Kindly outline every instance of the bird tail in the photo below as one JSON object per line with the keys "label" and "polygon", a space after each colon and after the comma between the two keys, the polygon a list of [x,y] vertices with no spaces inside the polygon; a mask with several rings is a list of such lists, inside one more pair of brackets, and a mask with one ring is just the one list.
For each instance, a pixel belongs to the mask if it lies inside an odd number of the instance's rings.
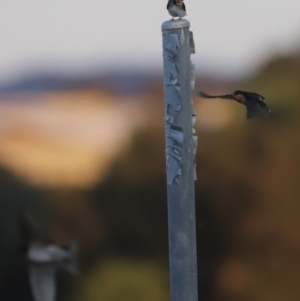
{"label": "bird tail", "polygon": [[64,262],[63,266],[71,273],[74,274],[74,275],[79,273],[79,271],[77,263],[78,244],[77,242],[73,242],[71,243],[65,247],[68,250],[69,254],[68,259]]}
{"label": "bird tail", "polygon": [[203,98],[215,98],[228,99],[232,100],[233,99],[231,94],[225,95],[221,95],[213,96],[205,93],[201,91],[199,91],[193,90],[193,92],[194,94]]}
{"label": "bird tail", "polygon": [[205,93],[201,91],[193,90],[193,92],[194,94],[203,98],[218,98],[218,96],[212,96]]}
{"label": "bird tail", "polygon": [[220,95],[219,98],[223,99],[234,100],[233,96],[230,94],[228,95]]}

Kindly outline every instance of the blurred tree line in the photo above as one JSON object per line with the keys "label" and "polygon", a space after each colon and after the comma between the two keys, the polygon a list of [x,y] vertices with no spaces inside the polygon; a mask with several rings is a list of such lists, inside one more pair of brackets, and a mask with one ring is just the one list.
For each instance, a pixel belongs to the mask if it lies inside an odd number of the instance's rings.
{"label": "blurred tree line", "polygon": [[[252,90],[264,95],[274,114],[274,118],[248,121],[239,119],[221,131],[208,131],[198,128],[199,144],[197,155],[198,180],[196,186],[199,292],[199,299],[203,301],[251,300],[299,300],[300,294],[300,184],[300,137],[299,133],[300,55],[273,59],[258,75],[246,82],[240,84],[239,89]],[[160,124],[138,130],[130,148],[114,163],[107,178],[90,189],[49,189],[31,186],[22,182],[5,170],[0,170],[0,300],[32,300],[27,279],[26,262],[18,250],[20,235],[18,228],[18,218],[24,210],[32,212],[42,223],[46,223],[55,241],[63,244],[75,239],[80,242],[79,263],[82,273],[77,279],[63,272],[58,272],[59,300],[116,300],[168,300],[168,252],[164,125],[162,119]],[[158,110],[163,110],[163,100]]]}

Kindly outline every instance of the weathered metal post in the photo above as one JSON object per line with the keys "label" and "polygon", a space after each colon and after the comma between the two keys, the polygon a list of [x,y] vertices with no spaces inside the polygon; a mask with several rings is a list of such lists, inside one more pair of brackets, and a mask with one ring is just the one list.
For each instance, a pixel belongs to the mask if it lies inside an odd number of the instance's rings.
{"label": "weathered metal post", "polygon": [[167,167],[168,218],[169,234],[169,251],[170,279],[171,301],[198,301],[197,280],[197,272],[195,210],[195,196],[194,191],[195,169],[195,153],[197,145],[197,139],[194,135],[193,124],[195,120],[195,115],[192,108],[191,93],[194,83],[194,69],[190,59],[190,54],[194,52],[193,35],[189,30],[190,24],[188,20],[172,20],[162,23],[163,45],[164,77],[165,109],[166,147]]}

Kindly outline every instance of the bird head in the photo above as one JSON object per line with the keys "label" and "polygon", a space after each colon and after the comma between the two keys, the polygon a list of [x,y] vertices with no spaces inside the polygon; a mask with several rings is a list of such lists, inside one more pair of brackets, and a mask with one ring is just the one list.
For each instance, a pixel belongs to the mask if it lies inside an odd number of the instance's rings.
{"label": "bird head", "polygon": [[231,96],[232,98],[233,99],[240,103],[245,103],[245,96],[244,92],[243,92],[239,90],[235,91],[234,91]]}

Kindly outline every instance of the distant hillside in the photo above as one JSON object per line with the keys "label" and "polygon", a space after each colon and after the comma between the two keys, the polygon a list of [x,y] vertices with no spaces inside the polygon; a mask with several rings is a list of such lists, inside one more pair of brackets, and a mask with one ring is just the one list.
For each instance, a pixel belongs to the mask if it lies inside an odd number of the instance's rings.
{"label": "distant hillside", "polygon": [[153,87],[157,74],[151,75],[132,70],[121,70],[103,74],[101,75],[94,74],[86,76],[63,76],[58,73],[42,72],[30,73],[9,84],[0,86],[0,93],[29,92],[43,92],[67,90],[86,89],[99,89],[114,93],[135,94],[149,92]]}

